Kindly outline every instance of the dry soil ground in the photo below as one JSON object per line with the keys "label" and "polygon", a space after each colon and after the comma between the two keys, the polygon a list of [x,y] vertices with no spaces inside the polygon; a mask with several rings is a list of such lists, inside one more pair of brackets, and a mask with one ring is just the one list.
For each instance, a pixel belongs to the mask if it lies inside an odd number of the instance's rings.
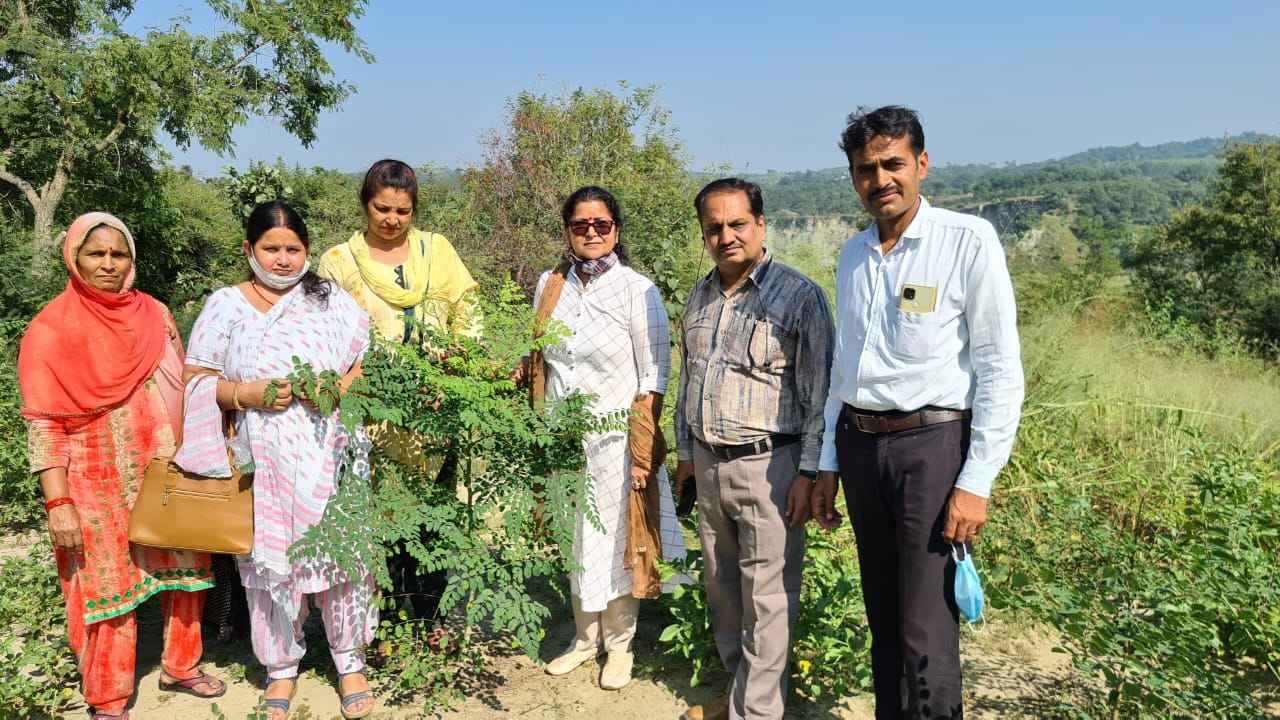
{"label": "dry soil ground", "polygon": [[[599,664],[589,663],[566,677],[554,678],[545,675],[537,663],[522,656],[494,656],[489,675],[473,679],[467,697],[447,711],[426,717],[457,718],[526,718],[530,720],[569,718],[606,718],[620,720],[676,719],[688,704],[708,700],[725,679],[717,675],[698,688],[689,688],[686,671],[664,662],[654,641],[661,627],[643,620],[636,645],[637,661],[636,680],[618,693],[598,689]],[[997,620],[974,633],[965,633],[964,656],[970,718],[1049,718],[1055,703],[1073,688],[1074,678],[1066,656],[1052,652],[1054,641],[1043,629]],[[137,720],[157,718],[195,720],[216,717],[209,702],[157,691],[160,619],[155,608],[145,608],[141,616],[143,644],[139,659],[139,689],[130,713]],[[229,681],[228,693],[216,703],[227,720],[247,719],[259,700],[261,675],[246,644],[234,644],[209,649],[205,669]],[[308,628],[314,648],[307,657],[292,719],[339,718],[338,701],[323,644],[322,629],[313,625]],[[792,701],[787,716],[804,720],[873,718],[869,696],[859,695],[837,704]],[[550,626],[542,661],[550,658],[572,635],[572,621],[567,619]],[[380,706],[374,718],[407,718],[423,716],[415,704]],[[83,718],[83,706],[78,706],[63,717]]]}

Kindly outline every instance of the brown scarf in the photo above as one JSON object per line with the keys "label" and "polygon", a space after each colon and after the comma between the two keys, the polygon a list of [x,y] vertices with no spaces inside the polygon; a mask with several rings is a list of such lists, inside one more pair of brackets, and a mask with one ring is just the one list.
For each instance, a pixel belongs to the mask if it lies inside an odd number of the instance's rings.
{"label": "brown scarf", "polygon": [[[628,442],[632,466],[646,471],[648,478],[645,488],[632,490],[629,496],[627,545],[624,557],[624,567],[631,570],[633,575],[633,596],[642,599],[657,598],[661,591],[661,574],[657,561],[662,555],[660,528],[660,492],[657,475],[664,463],[667,452],[665,438],[649,411],[638,398],[633,404],[629,420]],[[556,306],[571,266],[565,262],[557,266],[545,284],[536,314],[535,337],[542,334]],[[538,408],[545,400],[545,363],[542,354],[535,352],[530,361],[530,403]]]}
{"label": "brown scarf", "polygon": [[633,402],[629,423],[628,441],[632,467],[646,471],[647,479],[644,489],[633,489],[629,495],[628,534],[623,566],[633,572],[633,597],[644,599],[657,598],[661,592],[661,573],[657,563],[662,555],[660,527],[660,493],[658,472],[663,466],[667,452],[665,439],[653,416],[642,400],[638,399]]}

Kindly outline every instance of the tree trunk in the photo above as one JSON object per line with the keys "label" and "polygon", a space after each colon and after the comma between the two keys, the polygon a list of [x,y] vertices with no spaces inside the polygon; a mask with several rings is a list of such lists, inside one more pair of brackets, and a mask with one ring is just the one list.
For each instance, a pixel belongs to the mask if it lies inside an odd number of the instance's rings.
{"label": "tree trunk", "polygon": [[40,202],[33,204],[34,219],[33,228],[33,249],[31,261],[31,267],[33,275],[43,274],[49,270],[49,265],[46,261],[52,253],[51,247],[54,243],[53,228],[54,216],[58,203],[42,197]]}
{"label": "tree trunk", "polygon": [[32,267],[33,275],[42,275],[58,264],[49,262],[49,258],[57,253],[53,246],[57,239],[53,233],[55,216],[69,182],[71,165],[68,156],[64,155],[64,159],[55,171],[53,178],[41,188],[38,197],[30,199],[34,214]]}
{"label": "tree trunk", "polygon": [[65,151],[52,178],[38,189],[32,183],[8,170],[6,163],[10,154],[8,150],[0,152],[0,180],[19,189],[33,211],[31,271],[33,275],[42,275],[48,267],[46,260],[51,254],[51,247],[55,242],[53,231],[55,216],[69,182],[72,165],[69,152]]}

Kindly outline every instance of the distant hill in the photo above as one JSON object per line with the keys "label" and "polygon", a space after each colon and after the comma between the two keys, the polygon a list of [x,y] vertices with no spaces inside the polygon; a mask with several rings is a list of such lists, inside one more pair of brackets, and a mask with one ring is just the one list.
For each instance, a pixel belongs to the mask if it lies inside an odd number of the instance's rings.
{"label": "distant hill", "polygon": [[[936,203],[981,214],[992,220],[1003,234],[1027,232],[1044,213],[1060,214],[1076,223],[1095,222],[1109,232],[1165,223],[1177,209],[1201,200],[1216,172],[1223,149],[1230,144],[1280,142],[1280,137],[1256,133],[1145,146],[1138,144],[1091,149],[1059,159],[1022,164],[993,165],[975,164],[933,166],[922,191]],[[763,185],[767,211],[776,222],[803,222],[806,218],[843,216],[852,222],[862,222],[860,207],[850,185],[846,167],[816,170],[751,174],[746,176]]]}

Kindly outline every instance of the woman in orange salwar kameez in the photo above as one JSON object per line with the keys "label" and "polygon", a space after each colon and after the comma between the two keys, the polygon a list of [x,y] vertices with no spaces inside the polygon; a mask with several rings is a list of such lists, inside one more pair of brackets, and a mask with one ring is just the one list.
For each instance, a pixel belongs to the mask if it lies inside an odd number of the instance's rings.
{"label": "woman in orange salwar kameez", "polygon": [[148,462],[157,455],[172,455],[182,426],[182,344],[167,309],[151,296],[133,289],[135,246],[126,225],[107,213],[90,213],[77,218],[64,237],[63,255],[70,277],[67,288],[33,319],[21,344],[18,368],[24,415],[28,422],[30,468],[41,481],[66,609],[70,644],[78,659],[84,697],[94,718],[127,717],[126,706],[134,690],[137,630],[134,608],[160,591],[165,624],[160,689],[214,698],[225,692],[225,684],[197,669],[202,650],[200,622],[205,590],[213,585],[208,554],[147,548],[128,543],[129,514]]}

